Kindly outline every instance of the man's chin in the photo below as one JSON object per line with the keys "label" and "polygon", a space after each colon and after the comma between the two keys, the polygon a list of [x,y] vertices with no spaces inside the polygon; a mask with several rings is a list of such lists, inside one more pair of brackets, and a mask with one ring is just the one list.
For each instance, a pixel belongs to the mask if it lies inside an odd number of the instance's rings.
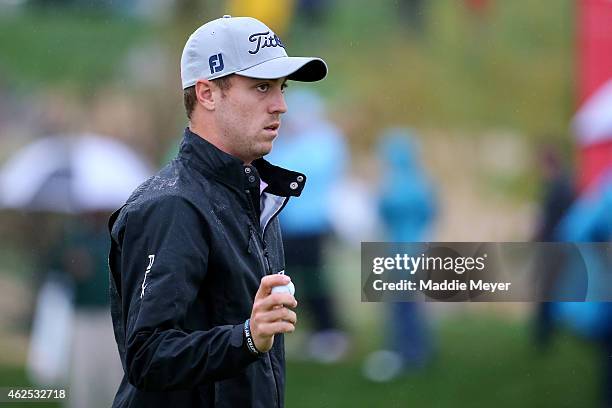
{"label": "man's chin", "polygon": [[262,143],[259,147],[259,152],[264,156],[271,152],[273,147],[273,141],[268,142],[270,143]]}
{"label": "man's chin", "polygon": [[258,148],[253,150],[253,156],[257,158],[261,158],[265,156],[271,152],[272,148],[272,144],[268,145],[270,146],[258,146]]}

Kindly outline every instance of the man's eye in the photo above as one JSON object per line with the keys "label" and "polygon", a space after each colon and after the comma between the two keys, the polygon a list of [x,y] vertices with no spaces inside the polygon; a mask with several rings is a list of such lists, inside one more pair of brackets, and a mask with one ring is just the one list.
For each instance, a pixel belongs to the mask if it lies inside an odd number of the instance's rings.
{"label": "man's eye", "polygon": [[269,89],[269,84],[259,84],[256,89],[262,92],[267,92]]}
{"label": "man's eye", "polygon": [[283,92],[285,92],[287,87],[288,87],[288,84],[284,83],[281,87],[281,92],[285,93]]}

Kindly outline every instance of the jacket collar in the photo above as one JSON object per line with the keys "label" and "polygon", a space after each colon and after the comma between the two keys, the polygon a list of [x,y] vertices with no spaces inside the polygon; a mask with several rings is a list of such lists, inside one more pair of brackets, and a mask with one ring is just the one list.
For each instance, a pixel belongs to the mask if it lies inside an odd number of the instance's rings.
{"label": "jacket collar", "polygon": [[[177,158],[185,159],[194,167],[208,176],[212,177],[221,182],[242,191],[255,185],[259,186],[258,175],[268,185],[264,191],[279,196],[299,196],[304,188],[306,178],[304,174],[288,170],[271,164],[262,158],[256,160],[249,166],[245,166],[240,159],[224,152],[186,127]],[[253,175],[255,180],[251,178]]]}

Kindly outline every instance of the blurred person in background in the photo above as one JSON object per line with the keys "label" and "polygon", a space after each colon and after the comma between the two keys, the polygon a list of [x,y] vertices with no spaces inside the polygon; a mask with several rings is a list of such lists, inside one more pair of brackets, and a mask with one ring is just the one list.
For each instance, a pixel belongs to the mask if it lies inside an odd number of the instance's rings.
{"label": "blurred person in background", "polygon": [[[590,189],[577,198],[559,224],[556,232],[558,239],[569,242],[605,242],[610,243],[612,239],[612,166]],[[601,395],[602,407],[608,408],[612,407],[612,302],[561,302],[555,304],[553,311],[556,318],[562,320],[576,333],[596,342],[600,348],[601,368]],[[592,267],[599,265],[605,268],[604,272],[612,270],[612,255],[608,252],[607,259],[602,259],[595,263],[588,263]],[[595,287],[609,282],[590,282]]]}
{"label": "blurred person in background", "polygon": [[73,316],[68,401],[70,407],[108,407],[111,403],[122,376],[122,371],[114,342],[112,325],[109,314],[108,277],[108,253],[109,247],[107,227],[108,212],[93,212],[67,220],[64,235],[57,240],[57,244],[50,254],[51,269],[65,272],[72,283],[74,312]]}
{"label": "blurred person in background", "polygon": [[308,181],[299,200],[291,201],[280,215],[287,270],[300,288],[299,297],[308,310],[302,312],[312,324],[314,332],[308,341],[307,350],[310,358],[322,362],[333,362],[342,358],[348,350],[348,338],[340,328],[328,278],[329,268],[325,268],[326,244],[333,234],[330,210],[335,188],[344,177],[349,156],[344,135],[326,116],[326,107],[322,98],[315,92],[303,89],[289,91],[287,102],[288,107],[294,109],[285,115],[283,127],[272,151],[266,158],[286,168],[293,168],[308,175]]}
{"label": "blurred person in background", "polygon": [[[381,177],[379,197],[379,214],[387,234],[387,242],[423,242],[431,238],[431,228],[436,215],[436,195],[431,182],[421,167],[417,142],[411,131],[404,128],[390,128],[382,134],[378,147],[379,159],[384,168]],[[364,375],[374,381],[388,381],[405,372],[422,368],[430,361],[433,349],[433,341],[422,304],[414,302],[392,302],[388,304],[389,312],[385,337],[386,349],[374,352],[367,357],[364,366]]]}
{"label": "blurred person in background", "polygon": [[[538,163],[542,181],[542,187],[541,204],[533,239],[536,242],[554,242],[559,240],[556,234],[558,225],[570,207],[575,197],[574,183],[570,173],[563,162],[563,158],[554,145],[545,145],[538,152]],[[537,346],[542,350],[546,349],[550,342],[554,326],[551,302],[542,302],[537,305],[534,333]],[[537,269],[541,283],[550,286],[550,282],[554,281],[560,267],[558,260],[547,257],[540,257],[537,262]]]}
{"label": "blurred person in background", "polygon": [[563,158],[554,145],[546,145],[541,148],[538,155],[538,163],[542,181],[542,202],[539,216],[534,235],[534,240],[540,242],[556,241],[555,233],[558,223],[563,217],[573,201],[575,196],[574,182],[571,174],[563,162]]}
{"label": "blurred person in background", "polygon": [[66,134],[41,137],[27,144],[13,154],[0,170],[0,208],[17,210],[28,218],[25,232],[27,245],[37,254],[36,291],[36,304],[28,352],[27,369],[30,380],[40,386],[69,385],[68,400],[70,406],[83,407],[109,406],[121,377],[122,370],[117,358],[109,312],[108,289],[108,241],[106,227],[110,209],[124,202],[130,192],[150,174],[145,163],[127,146],[111,138],[90,134]]}

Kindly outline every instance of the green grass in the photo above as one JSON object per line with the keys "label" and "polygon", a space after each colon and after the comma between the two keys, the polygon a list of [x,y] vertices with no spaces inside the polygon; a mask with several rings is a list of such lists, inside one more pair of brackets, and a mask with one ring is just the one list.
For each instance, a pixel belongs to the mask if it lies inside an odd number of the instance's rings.
{"label": "green grass", "polygon": [[362,356],[358,356],[346,363],[335,365],[320,365],[312,363],[288,362],[287,406],[294,408],[309,407],[493,407],[597,407],[597,378],[596,359],[601,356],[590,346],[574,338],[563,336],[556,338],[553,348],[544,355],[538,353],[531,344],[524,326],[492,319],[471,317],[447,322],[441,327],[438,354],[433,364],[421,372],[412,373],[390,383],[380,384],[368,382],[360,375]]}
{"label": "green grass", "polygon": [[82,90],[95,89],[118,72],[118,64],[129,48],[145,38],[147,34],[147,25],[135,20],[99,14],[87,14],[64,11],[60,12],[26,11],[22,14],[0,17],[0,75],[19,87],[32,88],[39,86],[67,86]]}
{"label": "green grass", "polygon": [[[566,335],[556,337],[548,353],[541,354],[531,345],[526,326],[480,315],[468,318],[446,319],[440,327],[436,360],[424,371],[412,373],[389,383],[380,384],[368,382],[360,375],[364,353],[355,354],[346,362],[333,365],[289,361],[287,365],[286,405],[291,408],[394,407],[556,407],[596,407],[598,399],[598,373],[597,359],[602,357],[592,345]],[[0,387],[25,387],[29,385],[22,367],[0,367]],[[60,405],[51,403],[34,405],[38,407],[55,407]]]}

